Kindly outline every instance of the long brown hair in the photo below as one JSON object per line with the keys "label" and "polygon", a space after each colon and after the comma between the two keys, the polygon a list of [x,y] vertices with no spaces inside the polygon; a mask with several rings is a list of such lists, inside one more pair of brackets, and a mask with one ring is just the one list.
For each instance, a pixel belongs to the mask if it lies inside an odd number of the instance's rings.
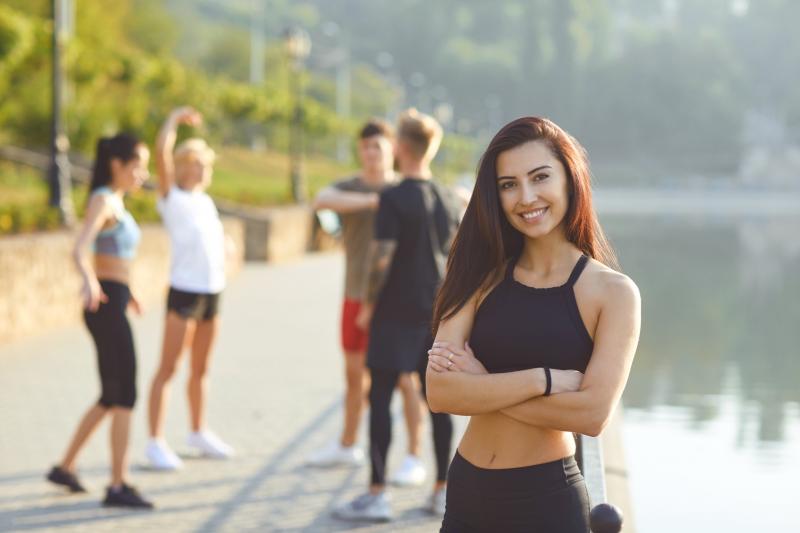
{"label": "long brown hair", "polygon": [[503,127],[490,142],[478,165],[477,177],[473,193],[449,254],[446,276],[437,297],[434,309],[433,330],[437,329],[440,322],[455,315],[477,291],[486,291],[497,281],[509,259],[522,253],[523,235],[511,226],[501,208],[497,187],[496,161],[501,153],[528,142],[543,141],[562,164],[567,174],[569,197],[569,205],[563,221],[566,238],[585,254],[613,268],[617,267],[616,257],[599,224],[592,205],[591,178],[586,151],[575,139],[550,120],[538,117],[524,117],[515,120]]}
{"label": "long brown hair", "polygon": [[122,163],[127,163],[132,160],[139,157],[137,150],[138,147],[143,144],[139,138],[131,134],[125,133],[119,133],[111,137],[103,137],[98,140],[96,147],[96,154],[89,187],[89,194],[99,187],[108,186],[112,180],[111,159],[119,159]]}

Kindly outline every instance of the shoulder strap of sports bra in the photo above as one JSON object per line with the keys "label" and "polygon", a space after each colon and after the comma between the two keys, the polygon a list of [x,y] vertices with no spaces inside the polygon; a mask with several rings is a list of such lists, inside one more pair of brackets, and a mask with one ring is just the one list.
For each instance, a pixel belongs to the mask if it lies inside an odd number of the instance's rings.
{"label": "shoulder strap of sports bra", "polygon": [[570,287],[574,285],[580,276],[585,267],[588,262],[588,256],[584,254],[580,258],[573,269],[571,274],[565,286]]}
{"label": "shoulder strap of sports bra", "polygon": [[114,192],[108,186],[101,186],[91,192],[91,196],[100,195],[108,197],[108,201],[115,219],[118,221],[124,216],[126,212],[124,204],[122,200],[114,194]]}

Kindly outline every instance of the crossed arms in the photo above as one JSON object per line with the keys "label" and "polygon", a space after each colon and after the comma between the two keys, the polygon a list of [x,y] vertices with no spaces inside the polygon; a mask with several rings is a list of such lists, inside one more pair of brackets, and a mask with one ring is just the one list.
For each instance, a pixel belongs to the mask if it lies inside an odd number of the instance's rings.
{"label": "crossed arms", "polygon": [[[599,435],[608,422],[624,390],[639,338],[640,322],[640,296],[634,283],[625,276],[615,273],[603,273],[604,281],[602,305],[594,338],[594,347],[589,365],[579,384],[570,384],[571,375],[553,369],[553,394],[544,398],[543,369],[534,369],[498,374],[488,374],[466,344],[473,323],[476,307],[475,297],[454,316],[440,324],[430,357],[426,376],[429,406],[433,411],[464,415],[473,415],[497,412],[529,425],[595,436]],[[447,368],[451,359],[455,363]]]}

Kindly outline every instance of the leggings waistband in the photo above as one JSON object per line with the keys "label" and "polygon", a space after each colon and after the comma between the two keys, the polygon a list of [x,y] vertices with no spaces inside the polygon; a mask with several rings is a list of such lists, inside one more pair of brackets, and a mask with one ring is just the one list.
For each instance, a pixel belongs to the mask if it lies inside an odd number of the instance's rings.
{"label": "leggings waistband", "polygon": [[460,453],[456,451],[452,466],[461,471],[461,475],[468,477],[485,488],[497,487],[499,491],[503,492],[517,488],[537,492],[570,485],[583,479],[574,456],[569,456],[550,462],[527,466],[502,469],[489,469],[476,466],[465,459]]}

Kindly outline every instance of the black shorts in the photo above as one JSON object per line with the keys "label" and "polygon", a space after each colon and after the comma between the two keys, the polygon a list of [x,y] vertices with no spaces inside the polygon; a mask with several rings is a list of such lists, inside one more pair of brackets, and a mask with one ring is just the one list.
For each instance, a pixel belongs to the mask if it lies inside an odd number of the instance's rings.
{"label": "black shorts", "polygon": [[371,369],[388,370],[402,372],[413,372],[417,370],[420,364],[420,360],[424,359],[427,366],[427,353],[433,342],[429,323],[414,324],[376,319],[371,322],[367,353],[367,367]]}
{"label": "black shorts", "polygon": [[219,308],[219,302],[221,293],[210,294],[189,292],[176,289],[171,287],[169,291],[167,302],[167,310],[176,312],[180,316],[185,319],[204,320],[211,320],[218,314]]}

